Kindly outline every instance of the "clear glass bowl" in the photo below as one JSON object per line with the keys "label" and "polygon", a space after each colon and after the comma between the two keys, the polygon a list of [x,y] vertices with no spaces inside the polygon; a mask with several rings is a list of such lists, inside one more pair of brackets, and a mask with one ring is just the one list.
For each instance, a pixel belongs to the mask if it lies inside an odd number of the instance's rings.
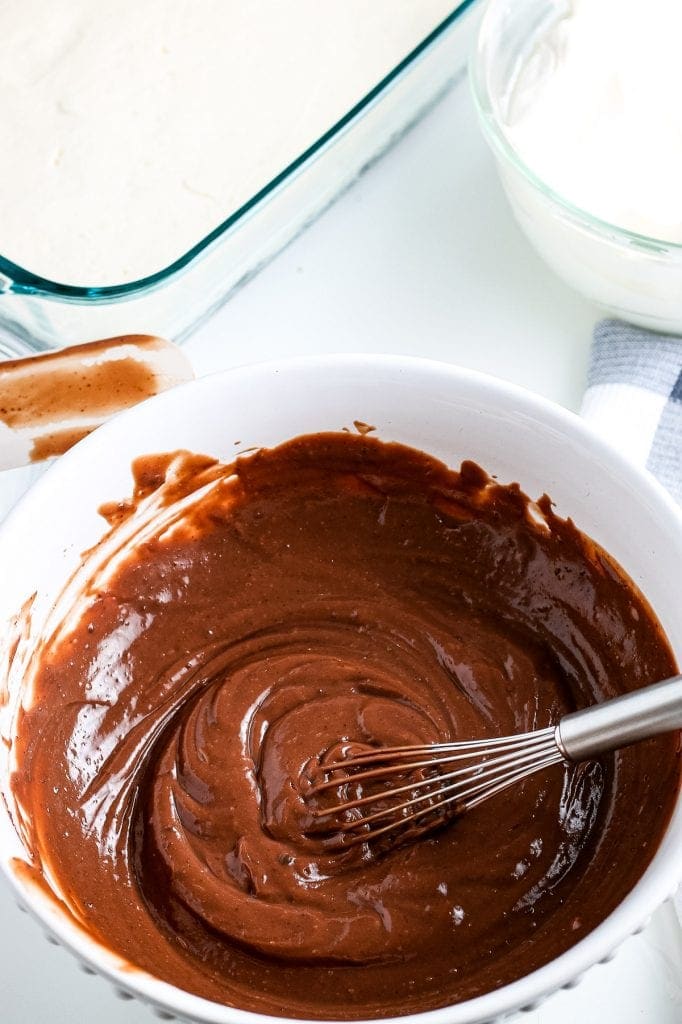
{"label": "clear glass bowl", "polygon": [[481,24],[477,46],[471,65],[471,85],[484,133],[494,153],[500,176],[514,213],[523,231],[550,267],[571,286],[618,317],[661,331],[682,332],[682,245],[641,235],[604,221],[579,208],[542,181],[512,147],[504,131],[515,78],[535,46],[538,37],[570,12],[570,0],[490,0]]}
{"label": "clear glass bowl", "polygon": [[475,0],[453,0],[451,13],[343,117],[253,197],[173,264],[147,278],[122,285],[102,288],[76,287],[40,278],[0,256],[0,351],[34,351],[129,333],[151,333],[180,342],[236,288],[254,275],[432,104],[465,67],[475,25],[469,9],[478,6]]}

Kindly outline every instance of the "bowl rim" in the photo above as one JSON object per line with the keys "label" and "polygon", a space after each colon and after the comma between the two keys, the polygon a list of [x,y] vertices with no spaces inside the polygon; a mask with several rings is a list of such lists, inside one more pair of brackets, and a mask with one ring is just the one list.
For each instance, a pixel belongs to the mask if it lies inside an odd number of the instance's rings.
{"label": "bowl rim", "polygon": [[[160,412],[178,402],[182,405],[194,391],[198,399],[203,391],[227,386],[248,388],[255,378],[272,374],[278,377],[327,374],[332,377],[342,368],[367,375],[391,369],[427,383],[431,380],[492,396],[507,407],[538,415],[544,424],[583,442],[593,455],[602,457],[627,478],[635,481],[640,492],[657,503],[657,521],[666,520],[682,532],[682,512],[667,491],[647,472],[632,463],[607,443],[581,417],[556,403],[525,388],[489,374],[422,357],[353,353],[305,356],[244,364],[190,381],[124,411],[80,442],[32,486],[0,526],[0,538],[13,531],[27,502],[36,502],[59,473],[59,465],[75,462],[116,437],[122,420],[128,424],[154,403]],[[469,1000],[428,1011],[378,1019],[385,1024],[476,1024],[500,1020],[516,1010],[533,1009],[560,988],[572,987],[594,964],[606,962],[624,941],[644,927],[653,911],[673,896],[681,880],[682,865],[659,847],[637,884],[606,919],[578,943],[547,964],[505,986]],[[20,904],[42,925],[43,930],[71,951],[84,966],[110,981],[118,992],[133,996],[163,1012],[207,1024],[338,1024],[337,1020],[278,1017],[216,1003],[164,982],[123,959],[80,928],[37,886],[19,879],[3,852],[0,830],[0,871],[5,875]],[[671,834],[682,836],[682,792],[667,827],[663,843],[667,846]],[[376,1019],[354,1021],[354,1024],[376,1024]]]}
{"label": "bowl rim", "polygon": [[682,253],[682,243],[640,233],[599,217],[573,202],[564,195],[557,191],[532,170],[509,140],[500,123],[488,87],[488,74],[487,45],[496,30],[496,22],[502,10],[509,10],[509,0],[488,0],[469,62],[469,76],[470,90],[484,134],[493,152],[519,172],[533,188],[595,234],[609,234],[616,237],[618,241],[654,255],[667,252]]}

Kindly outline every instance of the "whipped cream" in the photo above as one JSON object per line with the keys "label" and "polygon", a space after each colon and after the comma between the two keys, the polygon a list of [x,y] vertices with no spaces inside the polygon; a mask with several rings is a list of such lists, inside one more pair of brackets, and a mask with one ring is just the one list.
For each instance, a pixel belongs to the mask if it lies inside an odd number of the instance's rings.
{"label": "whipped cream", "polygon": [[351,108],[457,5],[451,0],[301,0],[289,4],[271,0],[175,0],[111,0],[106,4],[77,0],[5,0],[0,6],[0,138],[0,255],[45,278],[71,284],[98,286],[126,283],[160,271],[188,251],[284,169]]}
{"label": "whipped cream", "polygon": [[506,133],[512,145],[529,168],[551,188],[573,204],[603,220],[638,233],[672,242],[682,242],[682,62],[679,55],[682,36],[682,3],[678,0],[650,0],[644,5],[636,0],[571,0],[565,17],[539,38],[519,72],[510,98]]}

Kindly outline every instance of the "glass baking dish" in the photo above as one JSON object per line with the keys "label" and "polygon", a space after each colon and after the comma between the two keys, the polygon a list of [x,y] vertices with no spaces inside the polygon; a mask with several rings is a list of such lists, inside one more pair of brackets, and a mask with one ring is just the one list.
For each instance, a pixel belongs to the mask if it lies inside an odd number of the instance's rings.
{"label": "glass baking dish", "polygon": [[119,286],[75,287],[40,278],[0,256],[0,354],[42,350],[127,333],[151,333],[179,342],[261,268],[432,105],[463,70],[474,34],[478,0],[459,0],[447,17],[328,131],[248,201],[174,263],[151,276]]}

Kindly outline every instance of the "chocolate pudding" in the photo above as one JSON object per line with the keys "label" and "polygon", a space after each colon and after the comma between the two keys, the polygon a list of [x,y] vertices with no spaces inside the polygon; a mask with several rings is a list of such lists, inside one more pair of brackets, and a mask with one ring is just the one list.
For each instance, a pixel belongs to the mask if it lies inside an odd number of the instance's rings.
{"label": "chocolate pudding", "polygon": [[666,830],[680,786],[678,735],[651,740],[584,766],[555,765],[413,843],[336,849],[310,829],[310,808],[298,780],[312,760],[325,760],[341,743],[369,747],[492,737],[547,727],[565,713],[673,675],[677,667],[661,627],[641,594],[609,556],[543,499],[532,503],[515,484],[499,485],[471,462],[456,472],[421,452],[366,436],[310,435],[224,464],[184,452],[138,460],[133,499],[106,508],[112,531],[85,559],[93,567],[70,619],[47,638],[37,657],[30,701],[18,718],[13,791],[36,878],[44,880],[86,932],[131,964],[199,996],[244,1009],[293,1017],[351,1019],[420,1012],[484,994],[539,968],[583,938],[613,910],[639,880]]}

